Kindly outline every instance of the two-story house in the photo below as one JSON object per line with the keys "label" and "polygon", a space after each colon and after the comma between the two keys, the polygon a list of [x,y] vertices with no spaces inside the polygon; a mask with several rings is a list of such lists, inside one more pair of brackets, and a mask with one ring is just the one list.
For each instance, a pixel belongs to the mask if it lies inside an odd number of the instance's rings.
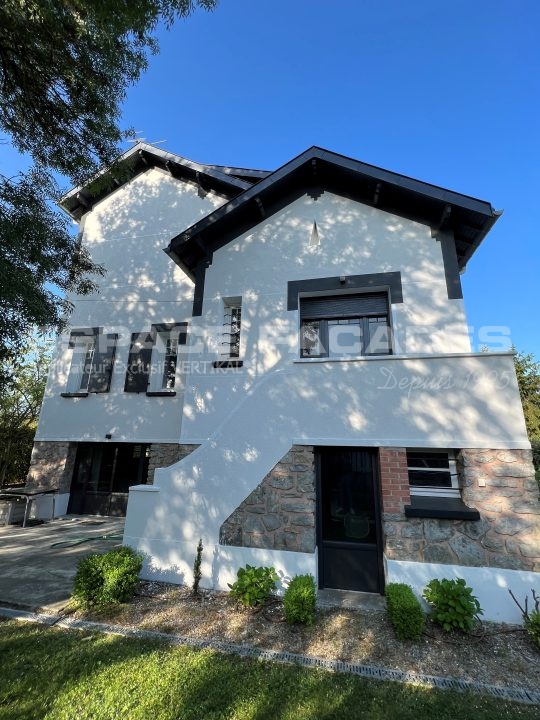
{"label": "two-story house", "polygon": [[80,222],[81,239],[94,260],[108,269],[99,294],[75,299],[70,331],[59,343],[40,418],[28,483],[32,487],[58,487],[58,512],[112,514],[127,513],[124,541],[145,554],[144,577],[189,584],[198,540],[203,540],[203,586],[226,589],[244,563],[273,565],[284,578],[309,571],[319,586],[382,593],[388,581],[405,581],[419,591],[431,577],[464,577],[479,597],[489,619],[517,619],[507,587],[522,595],[538,584],[540,568],[540,506],[511,352],[472,352],[459,275],[500,214],[486,202],[313,147],[274,172],[198,164],[141,143],[123,156],[125,180],[108,189],[90,184],[66,194],[61,206]]}

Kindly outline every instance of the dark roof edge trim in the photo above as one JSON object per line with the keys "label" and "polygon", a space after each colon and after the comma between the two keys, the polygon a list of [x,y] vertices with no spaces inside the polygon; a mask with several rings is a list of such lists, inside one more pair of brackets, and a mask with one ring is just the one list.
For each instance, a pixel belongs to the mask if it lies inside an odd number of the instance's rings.
{"label": "dark roof edge trim", "polygon": [[504,210],[493,210],[491,218],[487,219],[475,242],[464,255],[462,263],[462,270],[465,270],[467,263],[473,254],[477,249],[496,222],[503,214]]}
{"label": "dark roof edge trim", "polygon": [[[144,154],[144,158],[148,161],[148,167],[169,162],[174,166],[187,169],[194,173],[200,173],[221,184],[229,186],[236,194],[252,187],[252,182],[240,179],[233,173],[228,173],[213,165],[204,165],[145,143],[139,142],[118,157],[117,164],[127,163],[139,154]],[[111,167],[105,167],[83,185],[75,187],[62,196],[57,203],[61,208],[77,220],[77,215],[70,207],[69,201],[80,196],[85,199],[90,207],[94,204],[91,198],[85,195],[84,191],[100,178],[104,177],[109,171]],[[96,202],[118,189],[117,185],[98,199]],[[246,169],[246,173],[251,172]],[[151,163],[153,158],[155,162]]]}
{"label": "dark roof edge trim", "polygon": [[227,175],[231,175],[237,177],[239,176],[248,178],[252,178],[255,180],[263,179],[270,175],[273,171],[267,170],[262,170],[229,166],[215,165],[208,165],[205,167],[214,169]]}
{"label": "dark roof edge trim", "polygon": [[491,226],[496,220],[498,216],[489,202],[481,200],[414,179],[351,159],[314,146],[281,167],[261,181],[250,187],[213,212],[173,238],[168,248],[172,249],[196,236],[203,230],[211,226],[264,192],[270,187],[295,171],[313,159],[327,162],[340,168],[353,171],[401,188],[450,204],[456,205],[492,218]]}

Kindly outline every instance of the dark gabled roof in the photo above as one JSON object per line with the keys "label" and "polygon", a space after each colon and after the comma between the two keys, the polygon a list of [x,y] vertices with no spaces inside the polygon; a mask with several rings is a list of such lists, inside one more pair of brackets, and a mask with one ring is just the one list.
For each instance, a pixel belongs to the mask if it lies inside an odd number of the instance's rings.
{"label": "dark gabled roof", "polygon": [[316,197],[324,189],[363,203],[428,225],[435,231],[452,228],[454,234],[459,267],[463,269],[473,253],[501,213],[494,210],[489,202],[483,201],[346,157],[314,146],[251,186],[209,215],[172,239],[165,252],[193,279],[198,264],[211,260],[211,254],[306,192]]}
{"label": "dark gabled roof", "polygon": [[77,221],[97,203],[139,174],[154,166],[170,172],[171,176],[196,182],[204,191],[211,190],[227,198],[231,198],[249,188],[255,182],[265,175],[265,171],[252,170],[239,168],[228,168],[197,163],[143,142],[139,142],[122,155],[115,166],[114,174],[112,176],[108,167],[83,186],[75,188],[62,197],[58,204]]}
{"label": "dark gabled roof", "polygon": [[245,181],[251,184],[253,184],[261,179],[265,178],[273,172],[273,171],[252,169],[218,165],[211,165],[206,167],[217,170],[227,175],[229,175]]}

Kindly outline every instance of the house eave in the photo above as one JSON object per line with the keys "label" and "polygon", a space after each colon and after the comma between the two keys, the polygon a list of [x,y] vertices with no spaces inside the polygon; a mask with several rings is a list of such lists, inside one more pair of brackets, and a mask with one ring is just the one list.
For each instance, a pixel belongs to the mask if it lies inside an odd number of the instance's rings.
{"label": "house eave", "polygon": [[[61,208],[77,221],[96,204],[140,174],[151,168],[159,168],[169,173],[174,177],[190,181],[199,185],[203,191],[212,191],[228,200],[238,194],[250,188],[254,182],[258,181],[257,172],[248,180],[236,175],[232,172],[226,172],[218,166],[204,165],[148,144],[140,142],[121,155],[113,166],[105,168],[86,183],[71,190],[60,198],[58,203]],[[235,169],[245,173],[247,178],[250,171],[239,169]]]}
{"label": "house eave", "polygon": [[477,247],[501,214],[492,209],[490,203],[374,166],[314,146],[242,192],[218,209],[172,239],[169,247],[184,264],[193,269],[204,255],[209,255],[278,210],[293,199],[311,191],[315,195],[322,190],[327,190],[388,212],[427,224],[435,235],[442,229],[451,229],[454,234],[459,267],[463,269]]}

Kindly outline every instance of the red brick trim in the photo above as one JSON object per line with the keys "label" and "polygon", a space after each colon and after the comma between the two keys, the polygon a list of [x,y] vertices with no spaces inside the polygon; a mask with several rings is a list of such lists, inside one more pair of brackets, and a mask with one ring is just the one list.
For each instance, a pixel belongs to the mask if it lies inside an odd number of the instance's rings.
{"label": "red brick trim", "polygon": [[406,448],[391,448],[381,447],[379,451],[379,460],[381,487],[383,510],[386,513],[403,513],[405,505],[410,503],[410,493],[406,451]]}

